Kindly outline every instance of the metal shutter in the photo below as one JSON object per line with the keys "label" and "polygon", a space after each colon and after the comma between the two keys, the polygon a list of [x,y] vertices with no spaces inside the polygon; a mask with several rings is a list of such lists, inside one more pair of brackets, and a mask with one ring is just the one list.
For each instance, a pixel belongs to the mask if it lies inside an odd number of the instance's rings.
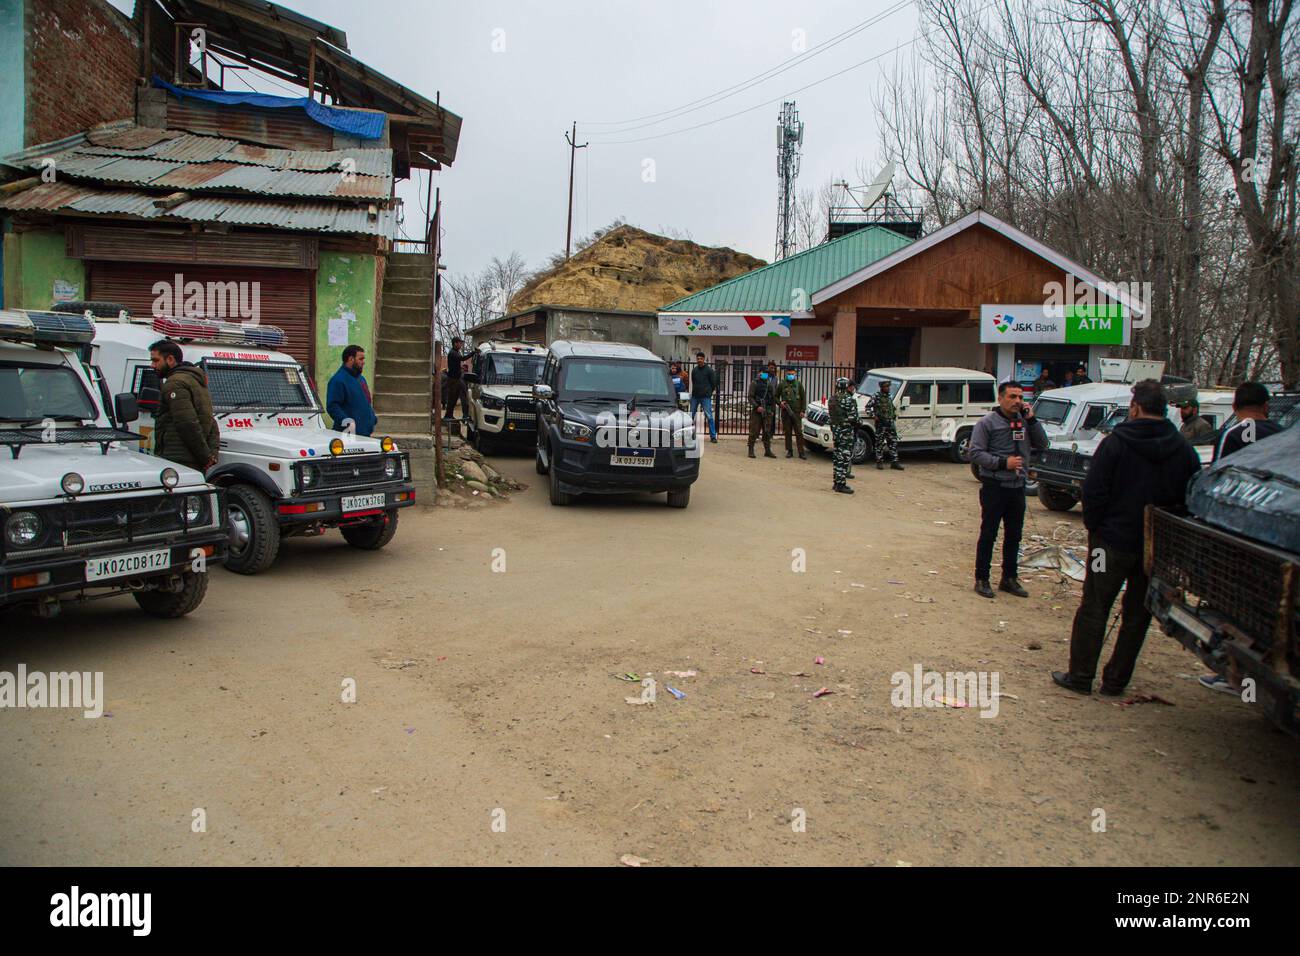
{"label": "metal shutter", "polygon": [[314,373],[314,271],[305,270],[252,268],[239,266],[207,266],[93,261],[88,263],[90,298],[97,301],[109,301],[125,305],[134,316],[151,316],[157,296],[153,290],[156,282],[164,282],[173,285],[179,272],[186,284],[196,281],[202,283],[258,282],[260,323],[279,327],[286,333],[286,344],[282,350],[292,355]]}

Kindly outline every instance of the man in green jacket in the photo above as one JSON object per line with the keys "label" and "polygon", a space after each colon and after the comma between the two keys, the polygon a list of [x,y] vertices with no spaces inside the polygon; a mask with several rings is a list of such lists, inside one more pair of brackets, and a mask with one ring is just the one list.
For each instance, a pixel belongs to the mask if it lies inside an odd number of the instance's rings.
{"label": "man in green jacket", "polygon": [[805,386],[797,377],[795,368],[786,366],[777,390],[777,402],[781,411],[787,459],[793,457],[792,437],[797,441],[799,458],[806,460],[805,445],[801,422],[807,403]]}
{"label": "man in green jacket", "polygon": [[153,451],[156,456],[205,472],[216,464],[219,450],[219,432],[203,370],[183,360],[183,353],[179,345],[165,338],[150,345],[150,361],[161,382],[159,407],[154,417]]}

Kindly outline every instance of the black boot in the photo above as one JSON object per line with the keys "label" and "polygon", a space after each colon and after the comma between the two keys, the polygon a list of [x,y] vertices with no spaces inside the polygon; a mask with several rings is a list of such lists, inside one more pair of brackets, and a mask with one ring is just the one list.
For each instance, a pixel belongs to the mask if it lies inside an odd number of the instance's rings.
{"label": "black boot", "polygon": [[885,466],[884,462],[878,460],[876,464],[877,470],[884,470]]}
{"label": "black boot", "polygon": [[806,460],[806,456],[807,457],[805,453],[801,451],[798,455],[799,459],[804,460]]}
{"label": "black boot", "polygon": [[793,452],[789,450],[788,449],[785,457],[788,459],[793,458]]}
{"label": "black boot", "polygon": [[895,461],[890,464],[890,468],[893,470],[905,470],[903,466],[897,461]]}
{"label": "black boot", "polygon": [[834,484],[832,491],[845,494],[853,494],[854,490],[845,483]]}
{"label": "black boot", "polygon": [[752,459],[756,457],[754,448],[751,444],[748,449],[748,457]]}
{"label": "black boot", "polygon": [[775,458],[777,457],[771,450],[770,445],[765,447],[764,457],[769,458]]}
{"label": "black boot", "polygon": [[1004,578],[1000,581],[999,590],[1006,592],[1018,597],[1025,598],[1029,598],[1029,593],[1021,585],[1017,577]]}
{"label": "black boot", "polygon": [[988,580],[984,579],[977,579],[974,588],[975,592],[981,596],[990,599],[994,599],[995,595]]}
{"label": "black boot", "polygon": [[1067,672],[1063,672],[1053,671],[1051,674],[1052,680],[1060,687],[1078,694],[1087,695],[1091,695],[1091,687],[1077,683],[1071,675]]}

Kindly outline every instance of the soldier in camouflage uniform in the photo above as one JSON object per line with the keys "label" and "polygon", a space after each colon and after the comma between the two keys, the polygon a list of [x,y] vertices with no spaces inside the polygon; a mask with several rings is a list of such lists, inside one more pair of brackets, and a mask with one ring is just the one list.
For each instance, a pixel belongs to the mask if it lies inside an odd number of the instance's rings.
{"label": "soldier in camouflage uniform", "polygon": [[749,388],[747,398],[750,411],[748,441],[748,458],[755,458],[754,446],[757,439],[761,436],[765,451],[764,456],[770,458],[776,457],[771,448],[771,441],[774,433],[776,400],[776,386],[775,377],[771,372],[764,370],[757,375]]}
{"label": "soldier in camouflage uniform", "polygon": [[890,395],[890,381],[882,380],[879,385],[879,393],[872,401],[872,406],[869,412],[874,416],[875,432],[875,453],[877,469],[883,470],[887,461],[893,470],[905,470],[898,460],[898,437],[896,427],[896,410]]}
{"label": "soldier in camouflage uniform", "polygon": [[836,382],[836,390],[829,403],[829,410],[833,443],[833,491],[852,495],[853,489],[846,484],[851,471],[852,453],[859,416],[856,398],[850,388],[849,378],[840,377]]}

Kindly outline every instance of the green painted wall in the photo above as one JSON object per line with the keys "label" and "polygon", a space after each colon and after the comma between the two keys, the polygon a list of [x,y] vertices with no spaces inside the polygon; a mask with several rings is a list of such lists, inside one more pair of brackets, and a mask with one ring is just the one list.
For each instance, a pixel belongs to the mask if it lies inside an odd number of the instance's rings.
{"label": "green painted wall", "polygon": [[0,89],[0,156],[21,150],[25,147],[25,112],[26,94],[24,0],[0,0],[0,75],[4,82]]}
{"label": "green painted wall", "polygon": [[62,231],[54,232],[8,232],[4,236],[4,306],[8,308],[49,309],[54,300],[54,288],[56,281],[68,284],[65,291],[73,298],[82,299],[86,298],[86,280],[84,264],[81,260],[68,258],[65,254],[65,240]]}
{"label": "green painted wall", "polygon": [[[375,305],[378,261],[376,255],[322,251],[319,256],[316,291],[316,382],[320,397],[324,400],[329,379],[340,366],[343,349],[350,344],[362,345],[367,354],[366,378],[373,390],[374,375],[376,315]],[[330,320],[346,320],[346,340],[335,345],[330,342]]]}

